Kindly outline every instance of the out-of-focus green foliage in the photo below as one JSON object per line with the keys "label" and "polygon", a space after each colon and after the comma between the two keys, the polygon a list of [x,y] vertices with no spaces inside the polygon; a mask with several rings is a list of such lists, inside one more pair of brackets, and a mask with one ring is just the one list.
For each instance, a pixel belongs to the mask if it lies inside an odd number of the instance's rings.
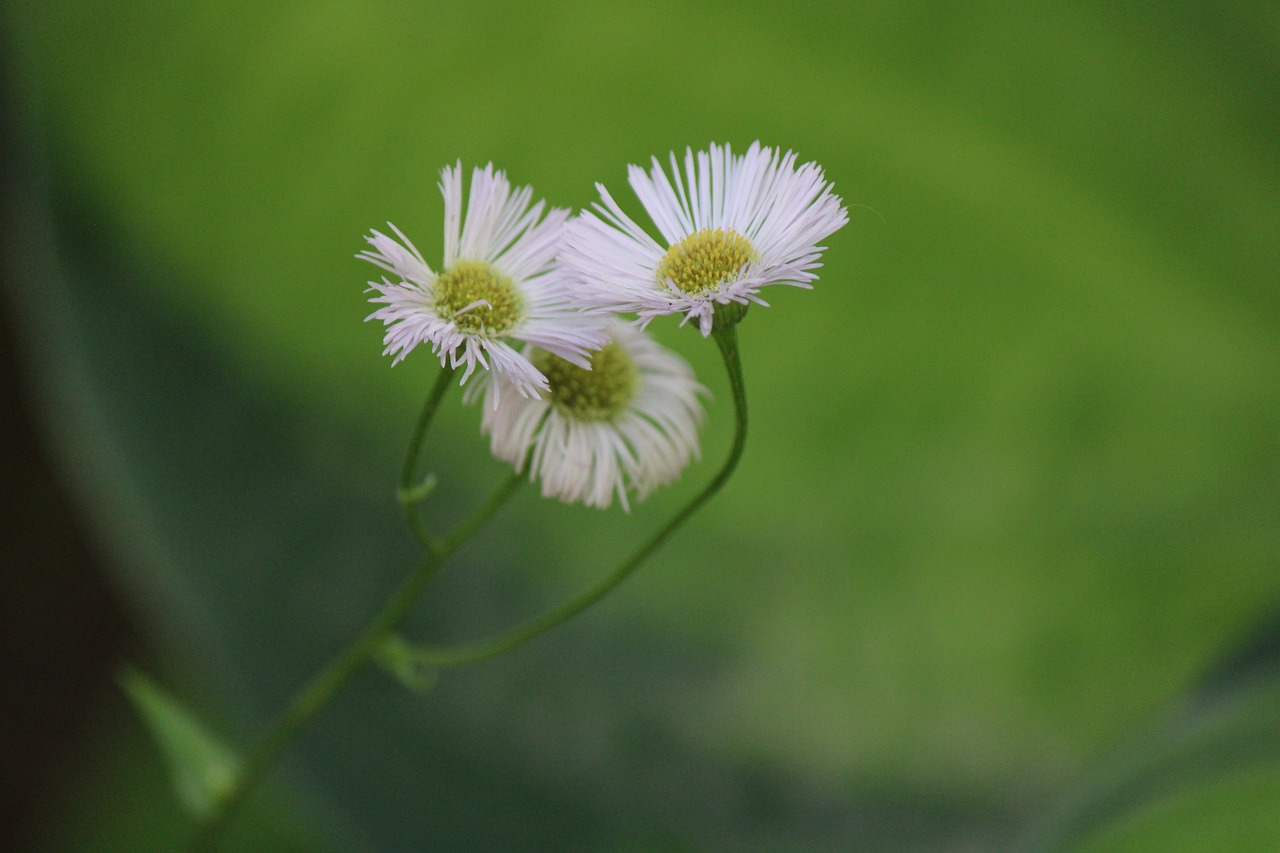
{"label": "out-of-focus green foliage", "polygon": [[215,803],[227,793],[240,769],[240,759],[236,752],[207,730],[186,707],[138,670],[128,670],[120,677],[121,686],[144,719],[165,756],[181,805],[196,817],[205,817],[213,810]]}
{"label": "out-of-focus green foliage", "polygon": [[[712,141],[779,144],[821,163],[850,207],[851,224],[833,237],[816,290],[773,293],[740,327],[753,419],[746,460],[729,489],[609,603],[520,655],[445,677],[432,695],[411,696],[376,672],[359,681],[298,747],[295,771],[351,843],[387,850],[430,835],[442,847],[618,842],[767,849],[801,843],[932,850],[1008,837],[1181,691],[1280,598],[1280,392],[1280,112],[1280,21],[1264,7],[1173,4],[1145,14],[1098,5],[1012,4],[660,3],[67,3],[6,11],[55,200],[61,259],[33,250],[32,323],[47,346],[35,356],[59,403],[66,462],[122,556],[121,584],[154,620],[156,637],[241,716],[261,723],[352,632],[408,567],[412,547],[396,525],[392,489],[399,446],[433,370],[425,352],[390,370],[360,291],[373,269],[352,259],[364,231],[394,220],[432,260],[440,254],[439,167],[493,161],[558,206],[587,206],[599,180],[624,197],[625,164]],[[522,499],[448,572],[412,627],[422,638],[472,638],[552,602],[605,571],[694,490],[726,449],[731,417],[712,345],[673,323],[654,326],[716,392],[702,466],[627,518]],[[477,435],[478,413],[454,406],[431,444],[442,483],[430,505],[456,518],[502,478]],[[1150,811],[1134,838],[1158,838],[1163,812]],[[1274,805],[1274,785],[1249,790]]]}
{"label": "out-of-focus green foliage", "polygon": [[[69,851],[92,851],[96,853],[137,853],[141,850],[180,850],[191,838],[191,825],[174,797],[161,756],[139,719],[121,715],[126,709],[117,705],[101,715],[90,740],[66,780],[66,786],[52,805],[59,816],[28,849],[41,853],[65,853]],[[278,790],[263,791],[228,834],[225,850],[283,853],[335,853],[345,848],[329,846],[315,826],[324,824],[312,815],[306,824],[298,817],[299,807],[295,799],[281,796]]]}
{"label": "out-of-focus green foliage", "polygon": [[1080,848],[1082,853],[1141,853],[1145,851],[1166,851],[1170,853],[1216,853],[1229,850],[1269,850],[1280,846],[1280,824],[1276,819],[1276,805],[1280,800],[1280,772],[1274,765],[1264,770],[1255,770],[1225,779],[1214,779],[1202,786],[1181,790],[1175,795],[1160,799],[1128,820],[1112,827],[1100,837]]}

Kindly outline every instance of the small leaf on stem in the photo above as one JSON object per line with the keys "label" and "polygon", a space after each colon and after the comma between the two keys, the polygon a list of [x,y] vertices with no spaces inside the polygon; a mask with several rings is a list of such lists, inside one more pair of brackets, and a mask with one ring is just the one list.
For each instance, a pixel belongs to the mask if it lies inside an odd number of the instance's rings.
{"label": "small leaf on stem", "polygon": [[160,747],[168,764],[175,793],[181,805],[196,818],[203,819],[211,813],[219,800],[233,787],[241,765],[240,757],[222,741],[207,731],[188,709],[140,671],[129,667],[119,675],[119,683],[141,715]]}
{"label": "small leaf on stem", "polygon": [[428,474],[420,483],[413,487],[397,489],[397,498],[403,506],[410,506],[422,502],[433,492],[437,485],[437,479],[435,474]]}
{"label": "small leaf on stem", "polygon": [[439,668],[423,661],[417,649],[397,635],[393,635],[386,638],[375,653],[375,657],[379,664],[404,685],[416,693],[426,693],[434,687],[439,678]]}

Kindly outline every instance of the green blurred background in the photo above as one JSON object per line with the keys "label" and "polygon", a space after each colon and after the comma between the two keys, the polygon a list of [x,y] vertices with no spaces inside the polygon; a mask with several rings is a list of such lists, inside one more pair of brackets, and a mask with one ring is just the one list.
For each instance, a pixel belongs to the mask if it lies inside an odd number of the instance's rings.
{"label": "green blurred background", "polygon": [[[435,365],[424,351],[393,370],[366,315],[361,235],[391,219],[438,261],[443,214],[435,184],[441,165],[494,162],[557,206],[584,207],[601,180],[623,198],[626,164],[715,141],[776,144],[822,165],[851,210],[814,291],[774,291],[740,328],[753,420],[747,455],[731,486],[604,605],[515,655],[444,677],[429,696],[412,696],[380,672],[365,672],[303,736],[226,849],[437,850],[1226,850],[1280,850],[1280,693],[1275,688],[1280,569],[1280,17],[1274,4],[830,3],[262,3],[64,2],[6,6],[9,160],[5,229],[9,308],[40,437],[131,628],[98,673],[129,657],[160,677],[237,742],[261,732],[301,682],[358,629],[413,562],[391,494],[403,443]],[[655,334],[687,357],[715,394],[701,465],[628,516],[558,506],[527,490],[454,561],[409,624],[415,638],[475,639],[558,601],[605,572],[704,483],[726,451],[733,418],[714,347],[690,330],[659,322]],[[165,849],[190,831],[166,790],[160,758],[116,690],[94,690],[23,831],[35,851]],[[505,475],[478,435],[478,413],[452,399],[428,448],[443,485],[430,505],[441,520],[462,516]],[[80,636],[58,601],[39,613],[54,642]],[[16,560],[7,577],[20,598],[25,567]]]}

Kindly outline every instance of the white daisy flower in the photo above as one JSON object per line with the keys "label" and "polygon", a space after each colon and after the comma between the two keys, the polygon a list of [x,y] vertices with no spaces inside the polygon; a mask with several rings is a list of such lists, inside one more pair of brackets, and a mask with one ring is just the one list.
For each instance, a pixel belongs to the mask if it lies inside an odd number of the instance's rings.
{"label": "white daisy flower", "polygon": [[699,452],[698,433],[704,414],[698,396],[707,392],[695,379],[692,369],[681,357],[657,344],[647,334],[628,324],[613,319],[608,326],[609,342],[592,355],[589,371],[546,351],[532,348],[527,355],[549,381],[551,391],[539,400],[498,392],[508,377],[495,373],[486,393],[501,402],[485,408],[481,431],[491,436],[491,452],[523,473],[527,464],[530,480],[541,479],[543,496],[600,508],[609,507],[615,494],[625,511],[631,491],[641,500],[658,487],[674,481]]}
{"label": "white daisy flower", "polygon": [[768,305],[757,294],[765,286],[779,284],[810,288],[824,247],[817,244],[847,223],[847,213],[817,164],[796,165],[796,154],[763,147],[756,141],[743,156],[733,156],[728,146],[711,145],[709,152],[686,151],[683,177],[674,153],[670,154],[671,180],[655,156],[649,173],[632,164],[628,181],[664,239],[659,243],[625,214],[601,183],[596,185],[602,200],[593,206],[599,215],[584,211],[569,225],[561,257],[576,302],[614,312],[636,312],[642,325],[658,315],[684,313],[684,323],[696,318],[703,336],[711,333],[716,306],[731,303]]}
{"label": "white daisy flower", "polygon": [[544,201],[531,205],[533,191],[529,187],[512,188],[504,172],[494,170],[492,164],[474,169],[464,216],[461,163],[443,169],[439,185],[444,199],[444,248],[442,270],[434,273],[405,234],[389,223],[398,240],[374,230],[366,239],[372,248],[357,255],[394,275],[398,281],[370,281],[371,302],[383,305],[365,319],[381,319],[386,326],[384,354],[393,355],[395,365],[417,345],[428,342],[443,366],[465,367],[460,383],[465,383],[478,365],[506,377],[519,395],[534,396],[549,389],[546,377],[506,341],[512,339],[529,343],[580,366],[589,365],[589,352],[605,343],[600,321],[586,317],[571,303],[553,264],[569,211],[552,208],[543,219]]}

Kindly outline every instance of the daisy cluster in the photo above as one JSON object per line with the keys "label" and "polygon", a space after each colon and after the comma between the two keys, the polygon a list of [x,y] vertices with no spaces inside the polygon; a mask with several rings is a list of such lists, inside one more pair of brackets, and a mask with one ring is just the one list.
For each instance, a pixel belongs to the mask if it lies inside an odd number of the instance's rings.
{"label": "daisy cluster", "polygon": [[[418,345],[427,344],[443,365],[460,371],[470,399],[485,396],[482,427],[496,456],[541,482],[542,495],[604,508],[616,497],[625,509],[630,493],[640,498],[676,479],[698,452],[704,390],[683,358],[657,344],[642,329],[656,315],[679,314],[710,336],[726,306],[766,305],[759,291],[772,284],[811,287],[823,248],[819,243],[847,222],[847,213],[816,163],[797,164],[797,155],[754,144],[740,156],[719,145],[670,160],[670,175],[655,157],[648,171],[631,165],[628,181],[658,231],[657,239],[627,216],[602,184],[596,184],[601,200],[577,216],[535,200],[529,187],[515,187],[491,165],[473,170],[465,201],[461,163],[441,170],[445,231],[440,268],[434,270],[406,235],[390,224],[391,235],[372,230],[361,257],[389,274],[369,283],[377,309],[368,317],[385,323],[384,352],[397,363]],[[616,315],[633,315],[636,322],[626,323]]]}

